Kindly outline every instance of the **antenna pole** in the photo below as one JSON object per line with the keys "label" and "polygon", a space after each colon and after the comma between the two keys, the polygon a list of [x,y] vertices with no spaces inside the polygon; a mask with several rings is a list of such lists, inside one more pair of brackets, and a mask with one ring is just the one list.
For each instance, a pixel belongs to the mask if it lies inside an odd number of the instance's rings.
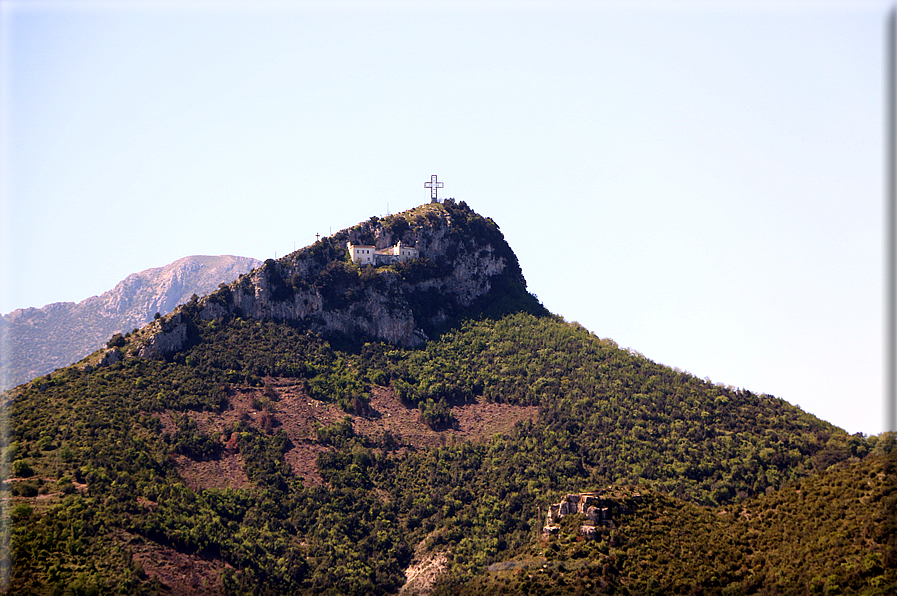
{"label": "antenna pole", "polygon": [[897,91],[897,9],[892,7],[887,19],[887,34],[886,47],[887,55],[885,59],[887,95],[886,100],[887,184],[885,201],[886,205],[885,242],[886,253],[885,258],[886,275],[885,304],[886,334],[885,343],[885,383],[884,410],[885,418],[882,431],[897,431],[897,303],[897,223],[897,161]]}

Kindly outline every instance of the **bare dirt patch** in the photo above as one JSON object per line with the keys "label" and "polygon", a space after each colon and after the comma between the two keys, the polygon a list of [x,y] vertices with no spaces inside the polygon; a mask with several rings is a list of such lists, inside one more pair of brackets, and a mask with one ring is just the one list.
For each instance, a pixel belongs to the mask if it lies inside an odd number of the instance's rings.
{"label": "bare dirt patch", "polygon": [[[331,448],[317,442],[317,428],[335,423],[348,415],[336,405],[315,400],[308,396],[301,383],[292,379],[266,378],[266,388],[234,386],[228,390],[229,407],[221,412],[186,412],[204,433],[219,433],[223,442],[229,438],[235,422],[241,420],[267,432],[285,431],[292,446],[284,456],[294,474],[300,477],[307,486],[320,485],[323,481],[316,467],[317,456]],[[453,407],[452,412],[457,422],[456,428],[436,432],[420,421],[418,410],[404,405],[390,388],[375,386],[371,388],[370,416],[353,416],[353,426],[356,433],[378,441],[388,432],[402,445],[418,448],[427,448],[468,441],[485,441],[495,434],[509,432],[518,421],[535,420],[538,416],[538,406],[520,406],[479,401]],[[218,460],[198,461],[175,455],[175,462],[186,483],[193,488],[243,488],[251,485],[243,467],[243,461],[239,454],[225,452]],[[159,413],[163,432],[175,432],[174,417],[183,414]]]}
{"label": "bare dirt patch", "polygon": [[160,581],[163,594],[181,595],[186,594],[202,596],[215,596],[225,593],[221,577],[225,564],[220,560],[196,554],[185,553],[133,534],[122,532],[122,539],[132,554],[132,560],[139,565],[148,579]]}
{"label": "bare dirt patch", "polygon": [[315,443],[303,443],[295,446],[285,453],[285,460],[294,474],[302,479],[304,486],[320,486],[323,482],[323,478],[321,477],[316,464],[318,454],[331,450],[326,446]]}
{"label": "bare dirt patch", "polygon": [[249,487],[251,483],[244,470],[242,457],[237,453],[225,453],[218,459],[197,461],[184,456],[175,454],[173,457],[179,472],[188,487],[194,490],[205,489],[236,489]]}
{"label": "bare dirt patch", "polygon": [[316,464],[318,454],[331,449],[317,441],[317,427],[333,424],[348,414],[335,405],[310,398],[301,385],[285,381],[270,379],[269,385],[277,395],[277,400],[271,403],[270,408],[273,414],[276,428],[284,430],[292,446],[285,454],[285,460],[294,474],[302,479],[304,486],[317,486],[322,484],[323,480],[318,471]]}
{"label": "bare dirt patch", "polygon": [[294,444],[309,440],[317,441],[316,427],[333,424],[349,414],[335,405],[310,398],[300,385],[293,386],[276,386],[275,390],[279,400],[273,403],[276,421]]}
{"label": "bare dirt patch", "polygon": [[433,430],[419,419],[419,411],[405,406],[388,387],[373,387],[371,394],[371,406],[374,411],[372,417],[354,417],[355,432],[377,439],[388,431],[402,443],[420,448],[434,447],[462,441],[483,441],[495,434],[510,431],[517,422],[524,420],[535,420],[538,416],[538,406],[520,406],[479,401],[453,407],[452,412],[458,423],[457,428],[438,431]]}
{"label": "bare dirt patch", "polygon": [[[228,391],[228,408],[220,412],[205,412],[189,411],[182,414],[167,412],[158,415],[162,425],[162,432],[175,433],[175,416],[186,415],[193,419],[200,430],[208,434],[219,433],[223,442],[229,438],[235,422],[242,420],[259,429],[272,433],[282,428],[293,445],[284,456],[294,474],[300,477],[307,486],[320,485],[323,481],[316,467],[317,454],[330,448],[317,443],[317,427],[331,424],[348,415],[337,406],[312,399],[307,395],[301,384],[292,379],[266,378],[268,389],[233,385]],[[191,488],[244,488],[252,485],[244,470],[242,456],[225,451],[219,459],[199,461],[178,455],[173,456],[179,473]]]}

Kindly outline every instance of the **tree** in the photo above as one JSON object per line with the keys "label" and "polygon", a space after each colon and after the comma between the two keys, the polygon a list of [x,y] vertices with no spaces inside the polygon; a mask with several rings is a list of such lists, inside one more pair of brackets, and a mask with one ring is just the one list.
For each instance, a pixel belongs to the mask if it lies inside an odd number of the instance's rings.
{"label": "tree", "polygon": [[125,339],[121,333],[117,333],[108,340],[106,344],[107,348],[110,349],[117,347],[124,347],[127,343]]}

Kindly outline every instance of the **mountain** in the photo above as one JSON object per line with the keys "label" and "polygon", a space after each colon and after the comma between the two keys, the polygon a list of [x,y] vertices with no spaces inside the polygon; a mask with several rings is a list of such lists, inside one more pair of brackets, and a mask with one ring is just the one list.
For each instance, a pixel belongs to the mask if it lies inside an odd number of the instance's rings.
{"label": "mountain", "polygon": [[[715,384],[656,363],[548,312],[529,294],[516,258],[495,223],[461,203],[446,201],[360,224],[263,266],[115,341],[80,362],[3,394],[11,414],[10,477],[4,485],[13,524],[1,527],[14,555],[7,590],[15,594],[111,592],[146,594],[628,593],[891,592],[896,588],[894,435],[854,436],[776,397]],[[348,244],[381,254],[372,266],[351,259]],[[415,258],[394,258],[399,241],[416,251]]]}
{"label": "mountain", "polygon": [[168,314],[178,305],[187,302],[193,294],[203,295],[260,265],[261,261],[245,257],[225,256],[188,256],[163,267],[149,269],[130,275],[111,290],[78,303],[60,302],[37,308],[19,309],[0,317],[0,335],[5,336],[9,358],[1,363],[0,378],[7,380],[0,390],[20,384],[81,359],[97,349],[114,334],[126,332],[152,321],[155,313]]}
{"label": "mountain", "polygon": [[[295,252],[277,261],[269,259],[258,269],[199,301],[173,318],[160,321],[144,331],[136,353],[143,357],[163,357],[183,349],[189,342],[195,328],[194,319],[205,321],[236,316],[247,319],[301,322],[316,331],[362,339],[386,341],[404,347],[420,346],[433,334],[466,313],[522,309],[538,313],[543,310],[527,291],[518,261],[493,221],[474,215],[465,204],[449,205],[427,204],[404,215],[381,219],[375,217],[357,226],[322,239],[306,249]],[[345,259],[349,243],[365,245],[384,252],[403,242],[414,246],[418,258],[406,261],[384,255],[384,266],[361,268]]]}

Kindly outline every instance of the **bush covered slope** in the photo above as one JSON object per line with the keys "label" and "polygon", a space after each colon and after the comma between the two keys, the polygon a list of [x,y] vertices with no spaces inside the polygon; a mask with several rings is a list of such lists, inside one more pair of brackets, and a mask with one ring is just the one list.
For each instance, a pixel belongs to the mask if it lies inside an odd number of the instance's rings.
{"label": "bush covered slope", "polygon": [[616,519],[612,527],[602,527],[596,540],[586,541],[577,533],[582,514],[565,519],[558,535],[519,549],[508,561],[493,565],[468,582],[448,582],[441,592],[456,594],[589,594],[700,593],[750,594],[754,593],[815,594],[857,593],[891,595],[897,586],[897,543],[894,532],[897,521],[897,450],[888,455],[872,456],[852,465],[835,466],[822,473],[785,486],[779,490],[727,507],[704,508],[655,491],[643,491],[636,509]]}
{"label": "bush covered slope", "polygon": [[[845,531],[847,563],[869,555],[872,570],[889,560],[894,528],[886,524],[865,542],[854,540],[854,528],[868,528],[891,504],[884,459],[892,441],[849,435],[779,399],[718,386],[658,364],[548,313],[528,294],[512,253],[500,255],[511,266],[489,277],[489,292],[467,304],[428,293],[412,309],[430,339],[416,349],[330,332],[315,317],[267,321],[230,308],[211,318],[209,304],[228,304],[224,291],[187,305],[167,320],[189,327],[188,342],[162,359],[131,357],[160,329],[144,329],[113,350],[8,392],[13,442],[8,449],[13,475],[3,488],[11,493],[12,524],[4,527],[13,555],[11,593],[77,592],[378,594],[398,591],[410,566],[437,560],[445,590],[495,590],[486,566],[518,556],[535,557],[547,505],[566,493],[614,485],[639,485],[652,515],[634,514],[611,542],[591,542],[579,552],[573,537],[560,536],[555,558],[592,561],[576,584],[560,569],[540,589],[589,584],[619,590],[642,587],[635,561],[665,550],[669,534],[652,528],[679,527],[688,515],[712,523],[687,539],[696,554],[710,537],[757,531],[777,538],[777,527],[744,526],[753,511],[784,510],[783,497],[795,516],[816,516],[818,501],[794,501],[785,487],[849,473],[878,482],[872,488],[832,490],[856,519]],[[723,543],[718,548],[751,569],[751,578],[735,568],[700,586],[737,585],[749,593],[779,575],[785,587],[831,575],[825,541],[804,543],[793,554],[818,553],[811,570],[794,571],[788,557],[755,556],[761,542]],[[495,402],[510,413],[528,405],[539,412],[483,440],[458,440],[456,411]],[[444,444],[430,447],[401,432],[365,432],[388,417],[386,402],[414,412]],[[503,252],[500,231],[464,206],[436,206],[490,237],[494,253]],[[397,267],[356,268],[332,245],[333,257],[346,274],[376,285],[378,275],[395,276]],[[709,558],[695,555],[671,576],[652,562],[643,569],[678,589],[680,574],[698,573]],[[400,291],[405,300],[441,276],[438,262]],[[893,577],[865,571],[850,580],[852,586],[893,585]],[[324,289],[315,282],[330,264],[295,279],[295,286]],[[352,281],[334,295],[351,304]],[[624,560],[619,553],[623,543],[636,550]],[[861,505],[874,497],[879,504],[864,510]]]}

